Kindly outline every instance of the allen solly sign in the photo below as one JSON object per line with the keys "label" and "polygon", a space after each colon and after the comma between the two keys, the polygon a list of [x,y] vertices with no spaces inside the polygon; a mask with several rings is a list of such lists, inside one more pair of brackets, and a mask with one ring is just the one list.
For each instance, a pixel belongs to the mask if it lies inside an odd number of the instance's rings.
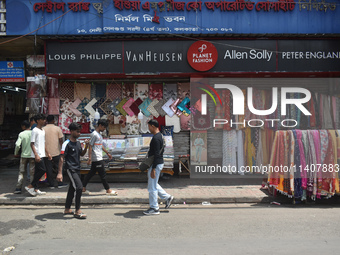
{"label": "allen solly sign", "polygon": [[[309,90],[303,88],[293,87],[283,87],[281,90],[281,105],[278,107],[281,107],[281,116],[285,116],[286,114],[287,105],[294,105],[305,115],[309,116],[312,114],[302,105],[308,102],[311,98],[311,94]],[[255,119],[245,120],[242,122],[235,122],[231,119],[213,119],[213,126],[226,124],[229,122],[230,126],[243,125],[245,128],[246,124],[250,127],[262,127],[266,121],[269,123],[269,126],[274,127],[275,123],[279,122],[284,127],[292,128],[297,126],[297,121],[293,119]],[[230,90],[232,97],[233,101],[233,105],[232,110],[233,115],[244,115],[244,95],[241,89],[234,85],[228,84],[215,84],[214,87],[216,89],[226,89]],[[255,109],[253,102],[253,90],[250,86],[247,89],[247,105],[251,113],[255,115],[263,116],[267,116],[273,113],[277,110],[278,104],[278,88],[273,86],[272,91],[272,104],[270,109],[258,110],[260,109]],[[201,94],[201,106],[202,104],[201,112],[202,116],[207,114],[207,94]],[[304,95],[305,97],[291,99],[286,96],[290,93],[299,93]],[[216,90],[213,91],[220,100],[220,98]],[[212,98],[212,93],[208,93]]]}

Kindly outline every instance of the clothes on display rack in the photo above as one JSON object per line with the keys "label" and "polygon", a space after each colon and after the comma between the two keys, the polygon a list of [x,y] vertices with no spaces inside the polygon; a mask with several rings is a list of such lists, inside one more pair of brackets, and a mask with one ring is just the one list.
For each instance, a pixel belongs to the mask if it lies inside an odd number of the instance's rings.
{"label": "clothes on display rack", "polygon": [[273,186],[281,193],[293,198],[304,200],[310,198],[314,200],[323,197],[329,198],[335,194],[340,192],[339,187],[339,174],[338,176],[339,166],[338,156],[340,145],[340,130],[297,130],[280,131],[276,131],[270,159],[268,178],[269,185]]}

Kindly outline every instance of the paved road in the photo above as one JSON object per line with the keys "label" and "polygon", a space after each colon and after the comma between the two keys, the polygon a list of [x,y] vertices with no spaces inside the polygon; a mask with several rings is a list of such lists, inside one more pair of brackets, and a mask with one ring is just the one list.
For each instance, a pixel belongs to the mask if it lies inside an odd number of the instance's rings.
{"label": "paved road", "polygon": [[226,204],[224,205],[176,205],[168,210],[163,210],[159,216],[143,216],[142,212],[147,206],[96,206],[83,208],[89,218],[85,220],[78,220],[71,217],[62,215],[63,207],[39,206],[0,206],[0,251],[10,246],[16,247],[10,254],[56,254],[97,254],[236,254],[336,254],[339,249],[340,207],[336,205],[282,206],[258,204]]}

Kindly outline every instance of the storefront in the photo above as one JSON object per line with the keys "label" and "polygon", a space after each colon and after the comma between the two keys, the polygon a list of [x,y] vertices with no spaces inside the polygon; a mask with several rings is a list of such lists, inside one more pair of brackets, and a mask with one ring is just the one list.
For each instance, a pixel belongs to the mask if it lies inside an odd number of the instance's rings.
{"label": "storefront", "polygon": [[[135,159],[141,158],[144,153],[140,149],[149,140],[145,123],[150,118],[157,118],[163,127],[163,133],[169,135],[168,170],[177,168],[180,155],[190,155],[190,174],[192,178],[231,177],[235,175],[256,174],[253,170],[243,173],[240,166],[256,166],[276,164],[271,157],[276,130],[339,130],[340,58],[340,41],[338,35],[340,31],[338,3],[291,1],[264,2],[258,1],[181,2],[173,1],[158,2],[138,1],[110,1],[107,5],[91,1],[75,3],[71,2],[34,1],[30,4],[14,0],[9,2],[8,10],[26,10],[30,14],[28,25],[14,21],[8,28],[11,35],[30,33],[30,27],[39,27],[36,33],[45,41],[46,76],[49,77],[46,84],[47,91],[45,95],[46,113],[59,116],[59,124],[67,135],[67,125],[73,121],[82,122],[84,134],[93,130],[95,122],[94,116],[96,111],[110,122],[108,137],[113,139],[109,145],[116,149],[119,158],[122,144],[135,144],[126,156],[128,163],[111,163],[111,169],[137,169]],[[306,116],[299,107],[290,105],[281,107],[283,90],[287,99],[304,99],[303,93],[283,88],[304,88],[311,92],[311,100],[302,104],[311,112],[313,108],[315,117]],[[253,113],[249,108],[249,101],[255,110],[275,109],[268,118]],[[242,97],[234,97],[234,92],[215,85],[224,84],[236,86],[242,93]],[[237,171],[212,172],[213,167],[234,166]],[[29,98],[27,107],[31,108],[38,98]],[[235,114],[233,108],[236,104],[245,111]],[[292,180],[287,191],[282,188],[282,192],[292,195]],[[248,88],[252,88],[252,96],[247,100]],[[240,106],[235,100],[243,100],[244,105]],[[42,20],[45,25],[53,21],[52,25],[40,26]],[[276,95],[278,105],[273,104]],[[239,124],[232,126],[231,121]],[[277,95],[272,88],[277,88]],[[263,177],[261,172],[259,184]],[[281,114],[285,108],[287,113]]]}

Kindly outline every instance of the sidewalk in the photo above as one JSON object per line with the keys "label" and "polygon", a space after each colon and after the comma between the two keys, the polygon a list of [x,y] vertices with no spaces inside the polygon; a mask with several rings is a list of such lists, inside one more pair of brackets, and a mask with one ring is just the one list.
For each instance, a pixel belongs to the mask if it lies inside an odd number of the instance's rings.
{"label": "sidewalk", "polygon": [[[191,179],[187,177],[182,177],[174,176],[167,179],[161,179],[159,183],[167,192],[175,197],[173,203],[180,204],[202,204],[202,202],[219,203],[269,203],[272,201],[278,201],[278,199],[268,195],[267,191],[260,190],[261,184],[261,179],[251,177],[244,179],[235,178],[219,179]],[[111,188],[118,192],[118,196],[107,196],[98,176],[95,176],[86,188],[90,191],[89,195],[83,194],[82,199],[83,204],[148,204],[148,197],[146,176],[140,175],[139,182],[131,183],[133,182],[112,182],[118,179],[122,180],[121,176],[116,176],[113,174],[108,174],[108,180]],[[14,194],[18,171],[18,166],[10,168],[0,168],[0,205],[51,205],[58,204],[62,205],[65,203],[67,188],[57,189],[52,190],[47,187],[42,186],[40,190],[48,192],[44,196],[31,197],[23,188],[23,193],[18,195]]]}

